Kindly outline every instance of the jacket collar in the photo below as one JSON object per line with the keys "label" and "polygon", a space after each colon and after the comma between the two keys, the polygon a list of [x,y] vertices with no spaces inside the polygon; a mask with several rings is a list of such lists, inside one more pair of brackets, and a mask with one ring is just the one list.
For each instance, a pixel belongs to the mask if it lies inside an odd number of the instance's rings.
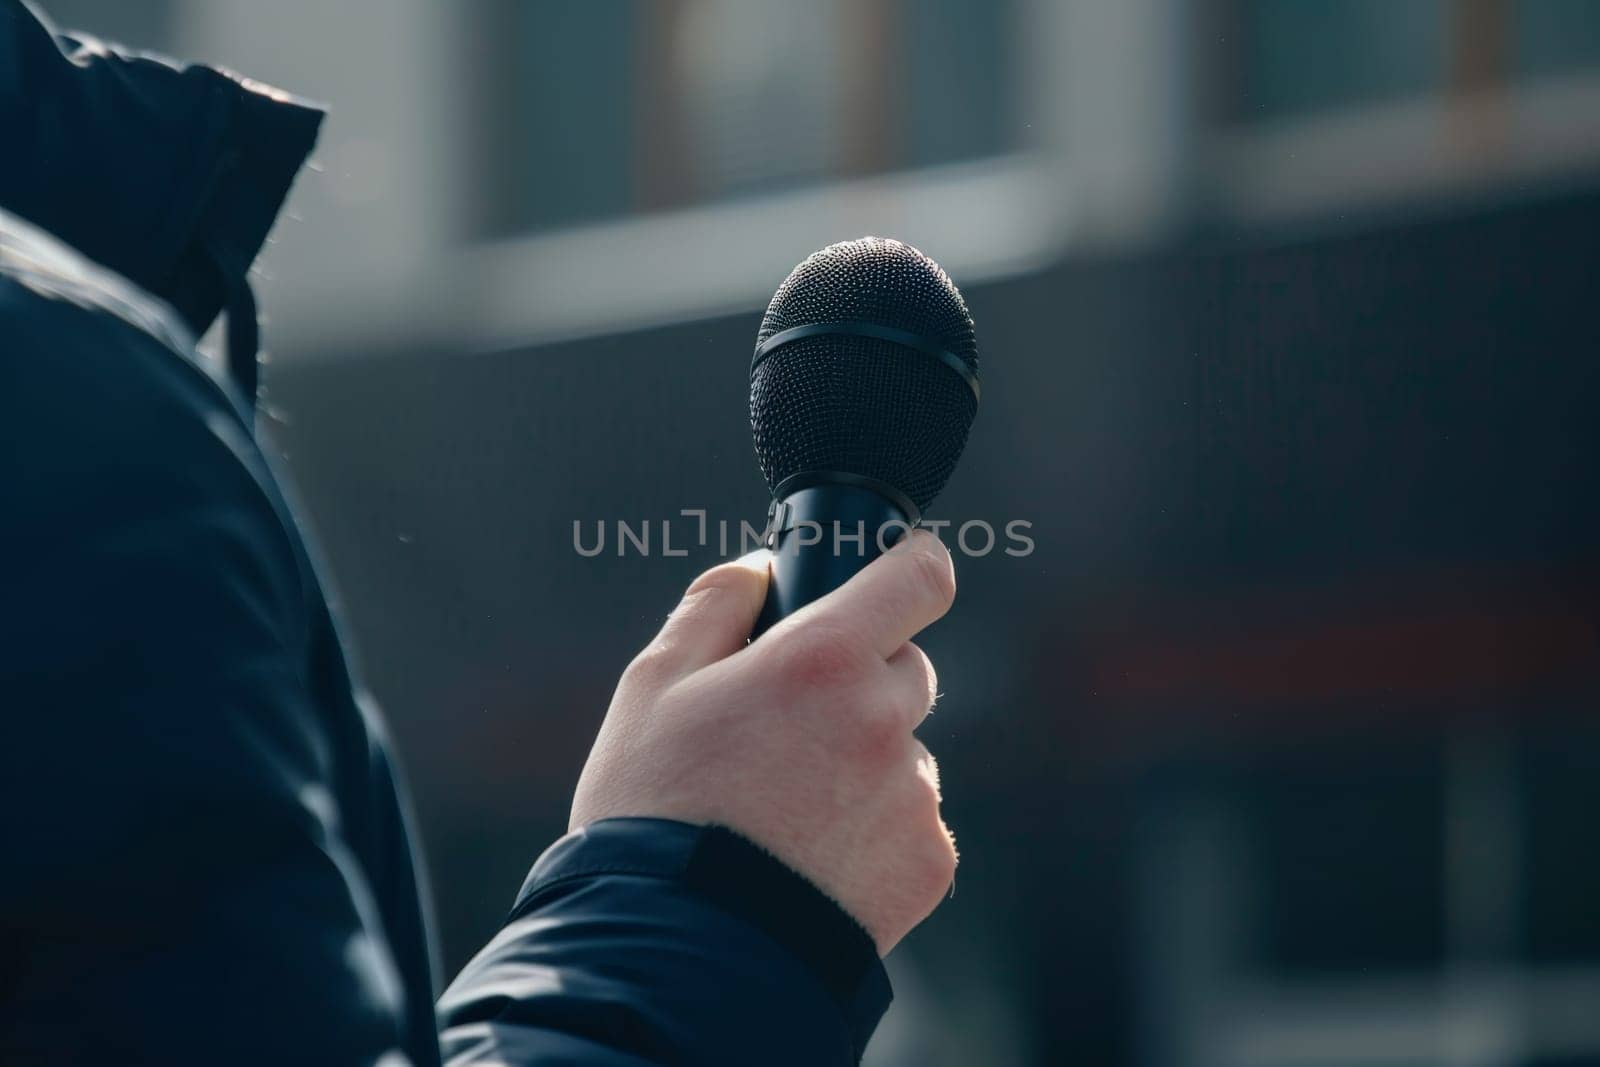
{"label": "jacket collar", "polygon": [[60,34],[22,0],[0,0],[0,138],[8,162],[0,171],[0,207],[27,220],[171,306],[191,335],[204,332],[224,307],[249,301],[245,277],[316,137],[324,112],[281,92],[206,66],[178,67],[158,57],[121,51],[91,38]]}

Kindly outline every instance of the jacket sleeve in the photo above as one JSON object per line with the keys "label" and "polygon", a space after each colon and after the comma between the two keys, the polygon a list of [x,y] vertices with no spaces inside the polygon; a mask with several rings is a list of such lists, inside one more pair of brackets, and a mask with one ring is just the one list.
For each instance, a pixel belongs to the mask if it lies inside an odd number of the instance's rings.
{"label": "jacket sleeve", "polygon": [[440,1002],[443,1053],[448,1064],[522,1064],[624,1067],[665,1064],[826,1066],[855,1064],[890,999],[889,983],[869,937],[843,911],[798,875],[732,831],[652,819],[615,819],[598,822],[557,842],[535,865],[500,933],[464,969]]}
{"label": "jacket sleeve", "polygon": [[346,817],[333,798],[338,743],[308,698],[306,676],[310,620],[304,572],[244,426],[194,366],[196,394],[178,377],[180,361],[137,330],[62,302],[33,299],[0,277],[0,451],[6,510],[0,541],[5,606],[0,618],[0,925],[0,1063],[408,1064],[419,1060],[406,1036],[405,990],[377,914],[373,887],[348,845]]}

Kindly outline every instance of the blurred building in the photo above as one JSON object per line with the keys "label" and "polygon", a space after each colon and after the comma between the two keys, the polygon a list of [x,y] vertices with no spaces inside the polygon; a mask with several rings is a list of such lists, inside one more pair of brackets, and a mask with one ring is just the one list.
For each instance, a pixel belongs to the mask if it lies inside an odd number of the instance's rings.
{"label": "blurred building", "polygon": [[467,0],[41,0],[56,18],[132,44],[217,61],[333,106],[322,145],[262,263],[269,424],[335,567],[369,681],[390,714],[417,791],[451,967],[492,930],[535,852],[565,825],[564,803],[615,676],[710,550],[683,559],[577,558],[571,523],[671,518],[686,508],[754,522],[766,504],[744,426],[744,371],[760,310],[789,267],[817,246],[868,232],[904,237],[940,260],[969,294],[984,351],[985,398],[967,457],[937,509],[943,517],[1033,522],[1035,554],[961,560],[958,609],[926,638],[948,693],[929,727],[965,858],[954,898],[893,960],[901,1002],[870,1054],[876,1064],[1425,1065],[1524,1067],[1600,1063],[1600,867],[1591,820],[1600,772],[1596,358],[1600,353],[1600,5],[1586,0],[818,0]]}

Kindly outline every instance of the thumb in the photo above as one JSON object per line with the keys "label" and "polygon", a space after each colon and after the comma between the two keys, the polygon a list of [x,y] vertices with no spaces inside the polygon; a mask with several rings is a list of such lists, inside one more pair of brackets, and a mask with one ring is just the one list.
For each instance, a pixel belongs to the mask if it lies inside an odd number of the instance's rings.
{"label": "thumb", "polygon": [[690,586],[647,651],[652,659],[657,659],[674,679],[691,673],[733,654],[746,645],[767,594],[771,553],[763,549],[703,572]]}

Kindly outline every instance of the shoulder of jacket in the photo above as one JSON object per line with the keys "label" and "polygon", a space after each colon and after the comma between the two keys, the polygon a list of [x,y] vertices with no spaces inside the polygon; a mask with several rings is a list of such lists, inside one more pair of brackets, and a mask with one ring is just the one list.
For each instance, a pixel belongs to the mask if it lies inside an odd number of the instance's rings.
{"label": "shoulder of jacket", "polygon": [[147,334],[178,355],[196,362],[195,339],[172,308],[119,274],[91,260],[66,243],[16,215],[0,210],[0,276],[7,277],[42,297],[76,304],[84,309],[111,315]]}
{"label": "shoulder of jacket", "polygon": [[8,279],[41,299],[62,302],[121,322],[154,341],[192,374],[206,380],[248,431],[254,431],[249,404],[240,395],[222,367],[199,352],[196,339],[173,307],[116,272],[96,262],[52,234],[14,214],[0,209],[0,279]]}

